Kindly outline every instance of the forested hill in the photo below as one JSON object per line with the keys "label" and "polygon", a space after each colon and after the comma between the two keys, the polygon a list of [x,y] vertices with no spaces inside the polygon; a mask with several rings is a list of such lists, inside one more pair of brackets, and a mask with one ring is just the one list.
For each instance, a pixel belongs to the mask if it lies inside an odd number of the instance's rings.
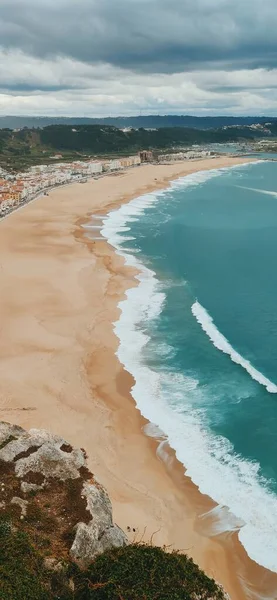
{"label": "forested hill", "polygon": [[247,139],[253,139],[254,137],[261,136],[261,132],[256,130],[252,130],[246,127],[240,128],[209,130],[197,130],[180,127],[168,128],[160,128],[155,130],[139,129],[133,129],[126,131],[110,126],[84,125],[72,127],[60,125],[53,125],[42,129],[39,133],[41,144],[57,149],[84,151],[88,151],[96,153],[108,153],[130,151],[137,151],[144,148],[149,149],[168,148],[180,145],[189,145],[197,143],[201,143],[223,142],[237,140],[242,138]]}
{"label": "forested hill", "polygon": [[102,154],[133,150],[138,150],[142,148],[167,148],[178,145],[189,145],[197,143],[201,144],[226,142],[264,137],[277,134],[277,121],[258,130],[248,126],[202,130],[180,127],[162,128],[151,130],[142,128],[125,131],[112,126],[86,125],[75,125],[74,127],[66,125],[51,125],[41,129],[30,129],[26,128],[16,131],[9,129],[0,129],[0,152],[10,151],[16,153],[16,148],[27,151],[35,147],[40,148],[45,147],[57,150],[86,151]]}
{"label": "forested hill", "polygon": [[145,128],[125,130],[110,126],[88,125],[51,125],[42,129],[31,129],[25,128],[20,130],[0,129],[0,166],[6,167],[24,168],[32,164],[45,163],[57,153],[61,153],[64,160],[82,155],[93,156],[114,156],[135,153],[143,149],[161,150],[186,147],[195,144],[221,143],[252,140],[263,137],[272,137],[277,136],[277,122],[264,126],[257,127],[249,126],[201,130],[181,127],[163,128],[149,130]]}
{"label": "forested hill", "polygon": [[88,125],[77,125],[73,127],[62,125],[51,125],[39,131],[39,135],[41,143],[57,149],[80,150],[89,150],[97,153],[118,152],[128,150],[167,148],[183,145],[216,143],[243,140],[248,140],[277,134],[277,121],[258,129],[247,126],[200,130],[192,128],[176,127],[168,127],[148,130],[144,128],[125,130],[110,126]]}
{"label": "forested hill", "polygon": [[132,127],[133,128],[162,128],[181,127],[201,129],[208,129],[219,128],[227,126],[242,126],[255,124],[259,123],[263,124],[272,121],[276,121],[277,118],[257,116],[202,116],[202,117],[187,115],[148,115],[144,116],[116,117],[97,118],[59,117],[5,116],[0,117],[0,128],[9,128],[13,129],[26,127],[31,128],[42,128],[51,125],[91,125],[95,124],[113,126],[120,128]]}

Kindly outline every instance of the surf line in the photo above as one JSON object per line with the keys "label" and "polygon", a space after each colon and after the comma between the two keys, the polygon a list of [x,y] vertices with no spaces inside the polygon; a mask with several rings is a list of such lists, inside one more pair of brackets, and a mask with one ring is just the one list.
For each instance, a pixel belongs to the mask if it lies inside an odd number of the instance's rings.
{"label": "surf line", "polygon": [[207,335],[217,349],[230,356],[231,360],[242,367],[248,372],[252,379],[265,386],[268,392],[273,394],[277,394],[277,386],[268,379],[254,367],[253,367],[249,361],[241,356],[231,345],[225,337],[217,328],[212,318],[203,306],[197,301],[191,306],[192,313],[203,330]]}

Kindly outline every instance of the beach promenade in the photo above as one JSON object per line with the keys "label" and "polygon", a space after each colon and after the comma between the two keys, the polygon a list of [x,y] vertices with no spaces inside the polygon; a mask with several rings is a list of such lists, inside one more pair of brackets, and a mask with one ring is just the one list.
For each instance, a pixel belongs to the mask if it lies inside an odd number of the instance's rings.
{"label": "beach promenade", "polygon": [[[45,428],[62,436],[75,446],[86,448],[90,469],[107,489],[113,503],[115,522],[127,532],[131,528],[130,539],[149,541],[186,551],[211,576],[221,583],[234,600],[261,597],[267,598],[277,586],[277,577],[251,561],[238,541],[236,532],[210,537],[210,529],[202,516],[216,506],[208,497],[204,497],[184,474],[184,467],[176,459],[173,451],[165,446],[166,460],[161,460],[157,454],[159,441],[144,434],[146,422],[136,408],[130,392],[133,383],[132,378],[121,366],[116,356],[118,341],[113,330],[113,324],[119,317],[118,302],[122,299],[127,288],[136,285],[133,270],[124,266],[123,261],[104,240],[90,239],[82,226],[89,222],[91,215],[102,215],[128,201],[147,192],[166,187],[171,180],[193,172],[245,163],[248,159],[224,157],[169,165],[145,165],[113,177],[106,177],[54,190],[0,221],[0,306],[1,322],[0,355],[0,419],[29,428]],[[252,595],[246,596],[247,587]]]}

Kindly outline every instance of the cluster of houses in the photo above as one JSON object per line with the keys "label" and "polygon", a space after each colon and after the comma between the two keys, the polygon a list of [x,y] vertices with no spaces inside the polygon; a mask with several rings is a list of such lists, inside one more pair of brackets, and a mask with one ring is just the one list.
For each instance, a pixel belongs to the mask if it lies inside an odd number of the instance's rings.
{"label": "cluster of houses", "polygon": [[[19,173],[15,175],[10,174],[0,169],[0,217],[10,212],[21,204],[28,202],[41,194],[47,194],[51,188],[76,182],[85,182],[90,178],[96,178],[106,173],[119,171],[131,167],[138,166],[142,163],[154,161],[153,155],[151,151],[142,151],[138,155],[111,160],[97,161],[93,160],[87,161],[77,161],[70,163],[58,163],[47,165],[34,166],[24,172]],[[190,151],[159,155],[155,158],[155,162],[162,163],[192,159],[198,159],[207,157],[215,153],[204,150],[190,150]]]}
{"label": "cluster of houses", "polygon": [[76,182],[84,182],[93,177],[97,177],[105,173],[116,171],[141,164],[141,160],[139,155],[107,161],[78,161],[71,163],[58,163],[47,165],[34,166],[24,172],[13,175],[0,169],[0,216],[3,216],[21,204],[28,202],[41,194],[46,194],[51,188]]}

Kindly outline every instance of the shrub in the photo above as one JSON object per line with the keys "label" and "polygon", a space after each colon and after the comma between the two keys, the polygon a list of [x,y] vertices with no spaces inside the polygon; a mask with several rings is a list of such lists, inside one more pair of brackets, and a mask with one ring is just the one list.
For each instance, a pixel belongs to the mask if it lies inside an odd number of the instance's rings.
{"label": "shrub", "polygon": [[222,590],[197,567],[192,560],[185,555],[175,552],[169,553],[160,548],[146,545],[133,544],[123,548],[112,549],[97,557],[87,570],[83,571],[69,560],[60,571],[50,571],[45,568],[43,549],[38,549],[38,544],[31,540],[30,536],[11,525],[8,519],[1,519],[0,524],[0,600],[223,600],[224,596]]}
{"label": "shrub", "polygon": [[197,567],[192,560],[185,555],[176,552],[168,553],[161,548],[135,544],[124,548],[114,549],[99,556],[85,572],[75,576],[76,590],[76,599],[81,600],[207,600],[213,599],[220,600],[224,598],[222,590]]}
{"label": "shrub", "polygon": [[48,600],[49,596],[42,581],[42,575],[43,567],[42,560],[31,544],[26,534],[19,531],[14,532],[7,521],[0,521],[0,596],[1,600]]}

